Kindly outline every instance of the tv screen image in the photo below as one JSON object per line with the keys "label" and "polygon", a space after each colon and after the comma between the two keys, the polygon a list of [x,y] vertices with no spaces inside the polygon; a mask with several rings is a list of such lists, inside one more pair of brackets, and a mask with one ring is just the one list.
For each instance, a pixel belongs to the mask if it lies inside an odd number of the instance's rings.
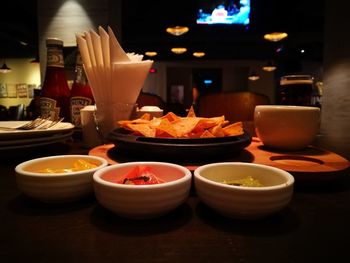
{"label": "tv screen image", "polygon": [[250,10],[251,12],[250,0],[234,0],[218,1],[198,0],[197,18],[196,23],[199,24],[230,24],[249,25],[250,19]]}

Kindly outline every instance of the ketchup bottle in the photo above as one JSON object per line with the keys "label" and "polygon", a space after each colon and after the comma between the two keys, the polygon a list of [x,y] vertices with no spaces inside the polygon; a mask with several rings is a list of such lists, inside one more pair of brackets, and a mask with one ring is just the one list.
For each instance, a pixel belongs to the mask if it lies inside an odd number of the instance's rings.
{"label": "ketchup bottle", "polygon": [[64,121],[69,121],[69,105],[70,91],[65,74],[63,54],[63,41],[59,39],[55,38],[46,38],[47,54],[47,61],[45,78],[43,83],[40,101],[40,105],[41,113],[42,117],[51,117],[52,119],[56,119],[60,117],[64,117]]}
{"label": "ketchup bottle", "polygon": [[70,114],[71,120],[70,118],[71,123],[75,125],[76,128],[81,128],[80,110],[84,107],[95,103],[92,91],[87,79],[83,66],[82,59],[78,48],[77,52],[75,74],[75,79],[72,85],[70,101]]}

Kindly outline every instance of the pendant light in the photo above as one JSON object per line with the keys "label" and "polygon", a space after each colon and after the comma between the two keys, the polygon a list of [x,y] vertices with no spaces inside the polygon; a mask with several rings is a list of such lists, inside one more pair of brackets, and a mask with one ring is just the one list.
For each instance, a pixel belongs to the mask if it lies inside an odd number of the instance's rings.
{"label": "pendant light", "polygon": [[175,36],[179,36],[184,34],[188,32],[189,30],[189,28],[185,26],[177,26],[173,27],[168,27],[166,30],[166,32],[170,34]]}
{"label": "pendant light", "polygon": [[260,77],[254,70],[248,78],[248,79],[252,81],[256,81],[256,80],[260,79]]}
{"label": "pendant light", "polygon": [[10,68],[7,66],[5,60],[4,63],[1,67],[0,70],[0,72],[5,74],[11,72],[11,68]]}
{"label": "pendant light", "polygon": [[149,57],[152,57],[157,56],[158,53],[154,51],[149,51],[145,52],[145,55]]}
{"label": "pendant light", "polygon": [[193,56],[199,58],[203,57],[204,55],[205,57],[205,52],[200,52],[196,51],[198,52],[193,52]]}
{"label": "pendant light", "polygon": [[176,54],[182,54],[186,52],[187,52],[187,48],[183,47],[173,47],[175,48],[171,48],[171,51]]}
{"label": "pendant light", "polygon": [[281,41],[282,40],[289,36],[288,35],[286,32],[270,32],[272,33],[268,33],[264,35],[264,39],[268,41],[275,42]]}
{"label": "pendant light", "polygon": [[262,68],[264,71],[271,72],[275,70],[276,68],[275,64],[271,61],[268,61]]}

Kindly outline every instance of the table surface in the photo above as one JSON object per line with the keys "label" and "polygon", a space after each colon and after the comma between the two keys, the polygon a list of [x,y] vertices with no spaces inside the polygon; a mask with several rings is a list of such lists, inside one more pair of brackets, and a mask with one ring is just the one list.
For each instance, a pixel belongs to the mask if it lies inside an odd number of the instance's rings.
{"label": "table surface", "polygon": [[[122,218],[110,212],[101,206],[92,195],[78,202],[62,204],[46,204],[29,198],[19,192],[16,185],[14,168],[20,162],[37,157],[70,153],[87,154],[88,150],[81,147],[80,141],[56,144],[15,155],[1,153],[0,169],[0,223],[0,254],[1,262],[111,262],[234,262],[343,262],[347,258],[350,245],[350,179],[348,170],[340,178],[312,186],[296,185],[291,203],[284,210],[267,218],[250,221],[229,219],[218,214],[199,201],[193,189],[187,202],[165,216],[151,220],[136,221]],[[345,151],[338,153],[349,159],[348,147]],[[330,141],[320,140],[319,144],[325,148]],[[337,148],[329,144],[334,152]]]}

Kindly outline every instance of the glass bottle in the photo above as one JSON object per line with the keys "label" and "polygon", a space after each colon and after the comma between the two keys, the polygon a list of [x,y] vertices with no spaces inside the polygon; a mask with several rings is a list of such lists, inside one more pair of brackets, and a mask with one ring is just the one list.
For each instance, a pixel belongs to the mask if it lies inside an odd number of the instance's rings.
{"label": "glass bottle", "polygon": [[81,128],[81,123],[80,110],[84,107],[95,103],[92,91],[87,79],[83,66],[83,64],[79,49],[77,49],[76,65],[75,70],[75,79],[72,85],[70,101],[70,115],[71,119],[70,120],[72,124],[74,124],[76,128]]}
{"label": "glass bottle", "polygon": [[70,91],[65,74],[63,54],[63,41],[59,39],[55,38],[46,38],[47,54],[47,61],[45,77],[42,88],[40,102],[41,115],[44,117],[51,117],[52,119],[56,119],[60,117],[64,117],[64,121],[69,121],[69,105]]}
{"label": "glass bottle", "polygon": [[313,77],[309,75],[290,75],[286,76],[282,76],[280,80],[279,88],[278,93],[278,104],[283,105],[311,106],[312,106],[312,100],[313,88],[314,84]]}

